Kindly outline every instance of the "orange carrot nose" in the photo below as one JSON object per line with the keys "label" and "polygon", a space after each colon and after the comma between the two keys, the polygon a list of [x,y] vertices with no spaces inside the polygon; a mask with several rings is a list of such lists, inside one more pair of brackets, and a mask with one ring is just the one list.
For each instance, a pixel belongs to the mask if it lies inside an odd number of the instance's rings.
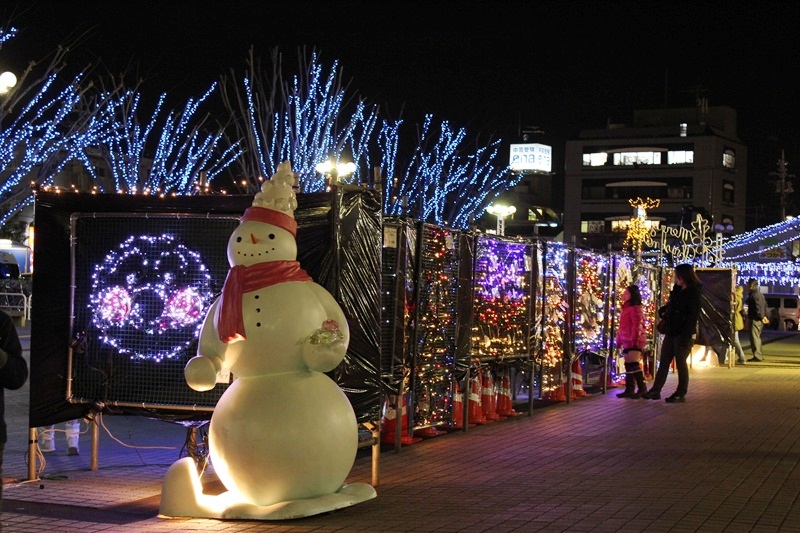
{"label": "orange carrot nose", "polygon": [[255,244],[259,241],[258,240],[255,235],[251,233],[251,240],[253,244]]}

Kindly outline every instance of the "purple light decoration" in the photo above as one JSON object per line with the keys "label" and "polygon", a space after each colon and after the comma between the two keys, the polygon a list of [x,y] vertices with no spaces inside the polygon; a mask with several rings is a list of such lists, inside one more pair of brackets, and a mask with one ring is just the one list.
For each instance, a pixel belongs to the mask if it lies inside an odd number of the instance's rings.
{"label": "purple light decoration", "polygon": [[525,255],[525,244],[506,243],[487,239],[481,239],[480,244],[479,256],[476,262],[476,270],[482,273],[482,279],[477,289],[480,296],[489,299],[501,299],[505,301],[521,301],[525,294],[523,290],[522,281],[525,271],[524,265]]}
{"label": "purple light decoration", "polygon": [[170,235],[141,235],[129,237],[114,250],[108,253],[102,262],[95,266],[92,276],[92,291],[88,307],[92,312],[92,324],[97,330],[100,341],[132,359],[158,361],[179,357],[196,339],[207,309],[214,295],[211,291],[211,277],[199,254],[191,250]]}

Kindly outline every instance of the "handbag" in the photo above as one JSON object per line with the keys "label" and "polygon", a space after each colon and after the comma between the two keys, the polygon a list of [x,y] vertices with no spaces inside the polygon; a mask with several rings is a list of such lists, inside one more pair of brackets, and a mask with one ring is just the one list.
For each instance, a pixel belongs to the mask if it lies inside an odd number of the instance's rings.
{"label": "handbag", "polygon": [[668,309],[667,304],[658,309],[658,320],[656,324],[656,329],[658,333],[662,334],[667,334],[669,329],[668,318]]}

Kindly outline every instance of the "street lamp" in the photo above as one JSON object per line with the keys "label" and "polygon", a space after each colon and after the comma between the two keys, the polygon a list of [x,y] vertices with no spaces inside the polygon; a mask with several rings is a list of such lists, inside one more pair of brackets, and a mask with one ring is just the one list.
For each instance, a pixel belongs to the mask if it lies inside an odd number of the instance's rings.
{"label": "street lamp", "polygon": [[516,206],[508,206],[500,204],[492,204],[486,208],[486,211],[493,215],[497,216],[497,226],[496,233],[501,236],[503,236],[505,232],[505,218],[512,215],[516,212]]}
{"label": "street lamp", "polygon": [[315,166],[315,170],[319,173],[325,175],[328,179],[328,186],[333,186],[337,184],[340,179],[348,176],[354,173],[356,169],[356,165],[352,162],[344,163],[337,163],[330,159],[319,163]]}
{"label": "street lamp", "polygon": [[6,94],[17,84],[17,78],[11,71],[7,71],[0,74],[0,94]]}

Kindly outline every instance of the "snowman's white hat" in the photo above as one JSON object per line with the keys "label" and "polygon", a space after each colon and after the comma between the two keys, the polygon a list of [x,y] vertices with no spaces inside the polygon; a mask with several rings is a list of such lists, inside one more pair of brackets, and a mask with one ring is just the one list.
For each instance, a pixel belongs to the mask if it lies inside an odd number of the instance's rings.
{"label": "snowman's white hat", "polygon": [[294,218],[294,211],[297,206],[296,196],[293,187],[296,180],[296,174],[292,171],[290,161],[285,161],[279,165],[275,174],[268,180],[263,183],[261,188],[261,192],[257,193],[253,202],[253,207],[275,210],[291,218]]}

